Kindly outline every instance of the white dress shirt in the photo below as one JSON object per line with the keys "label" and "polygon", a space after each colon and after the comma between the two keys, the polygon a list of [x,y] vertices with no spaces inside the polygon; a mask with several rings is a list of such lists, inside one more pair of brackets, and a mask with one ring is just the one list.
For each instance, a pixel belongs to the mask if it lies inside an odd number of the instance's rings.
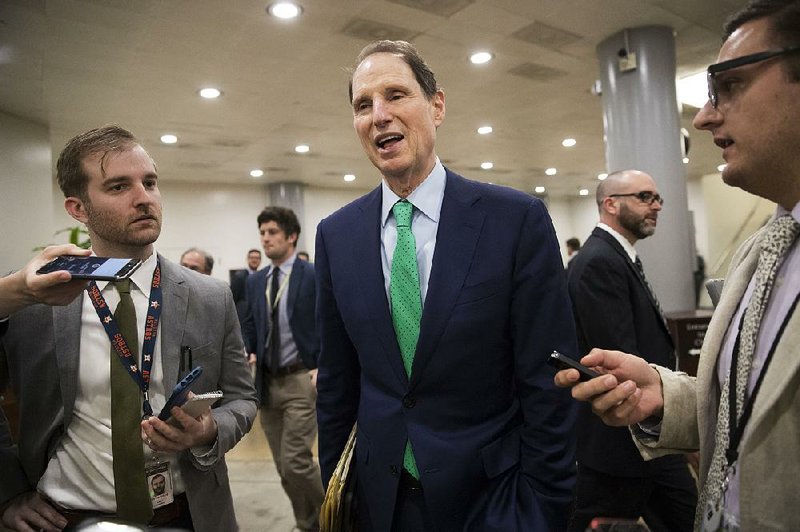
{"label": "white dress shirt", "polygon": [[[116,512],[112,454],[111,417],[110,363],[121,363],[115,351],[112,355],[109,339],[88,296],[84,294],[82,308],[77,392],[71,421],[57,447],[38,485],[38,490],[65,508],[95,510],[112,513]],[[139,353],[141,354],[152,280],[157,260],[155,251],[131,277],[131,296],[135,306],[138,330]],[[155,416],[166,403],[161,358],[161,320],[154,352],[149,394]],[[177,455],[173,453],[159,453],[159,461],[169,461],[175,493],[182,493],[184,488],[177,463]],[[108,281],[96,281],[112,313],[120,300],[119,294]],[[144,445],[146,464],[153,460],[153,453]]]}

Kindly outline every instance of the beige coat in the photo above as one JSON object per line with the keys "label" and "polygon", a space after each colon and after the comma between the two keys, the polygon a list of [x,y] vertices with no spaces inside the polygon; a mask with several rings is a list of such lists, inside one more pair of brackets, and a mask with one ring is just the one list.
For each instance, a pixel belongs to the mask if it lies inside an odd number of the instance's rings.
{"label": "beige coat", "polygon": [[[800,311],[796,310],[790,318],[764,379],[741,443],[739,463],[741,530],[746,531],[779,530],[800,531]],[[660,368],[664,391],[664,415],[660,439],[653,444],[635,440],[644,458],[649,459],[677,451],[700,450],[700,486],[705,483],[712,455],[720,389],[716,374],[717,360],[726,331],[756,267],[759,249],[758,243],[763,231],[759,231],[742,244],[733,259],[720,301],[709,326],[700,357],[697,379]]]}

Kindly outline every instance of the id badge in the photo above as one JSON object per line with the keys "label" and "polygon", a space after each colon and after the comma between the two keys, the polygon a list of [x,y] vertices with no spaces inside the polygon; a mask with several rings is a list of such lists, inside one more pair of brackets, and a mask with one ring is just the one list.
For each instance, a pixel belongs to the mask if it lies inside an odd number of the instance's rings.
{"label": "id badge", "polygon": [[155,509],[171,504],[174,500],[174,490],[169,461],[163,462],[154,462],[146,467],[145,471],[151,500],[152,508]]}

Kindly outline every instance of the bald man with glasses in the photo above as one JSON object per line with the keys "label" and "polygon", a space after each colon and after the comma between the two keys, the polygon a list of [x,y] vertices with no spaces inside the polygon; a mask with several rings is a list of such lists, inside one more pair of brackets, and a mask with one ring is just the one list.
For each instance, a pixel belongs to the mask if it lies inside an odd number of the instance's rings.
{"label": "bald man with glasses", "polygon": [[638,357],[615,351],[594,350],[581,361],[607,374],[578,385],[576,370],[558,372],[556,384],[573,387],[573,398],[590,402],[593,410],[609,425],[629,426],[642,455],[648,459],[688,450],[700,450],[699,486],[700,494],[695,523],[696,530],[800,530],[796,485],[800,472],[800,354],[800,243],[800,53],[800,0],[755,0],[728,21],[718,63],[708,67],[709,100],[693,120],[696,128],[709,131],[727,164],[721,175],[725,183],[777,203],[774,218],[741,245],[731,261],[720,300],[707,330],[695,379],[659,366],[651,366]]}
{"label": "bald man with glasses", "polygon": [[[568,269],[568,284],[577,328],[579,353],[584,354],[595,346],[639,354],[648,362],[675,368],[674,346],[658,301],[646,279],[634,245],[637,241],[653,235],[664,202],[652,177],[641,171],[627,170],[610,174],[597,188],[596,198],[599,214],[599,222]],[[643,517],[652,531],[691,531],[698,492],[683,455],[670,456],[647,462],[641,457],[626,428],[607,426],[583,404],[577,426],[578,473],[574,509],[568,530],[583,532],[594,517],[637,519]]]}

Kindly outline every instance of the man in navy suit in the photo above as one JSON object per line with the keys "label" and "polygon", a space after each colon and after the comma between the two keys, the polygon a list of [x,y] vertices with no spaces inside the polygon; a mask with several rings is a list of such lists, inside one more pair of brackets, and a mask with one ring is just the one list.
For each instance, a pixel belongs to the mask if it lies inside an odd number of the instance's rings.
{"label": "man in navy suit", "polygon": [[314,314],[316,295],[314,266],[296,257],[296,245],[300,226],[294,211],[281,207],[266,207],[257,218],[263,248],[272,265],[248,277],[246,284],[247,309],[243,326],[243,335],[247,351],[256,367],[255,385],[261,404],[261,422],[285,491],[292,504],[297,528],[303,531],[319,530],[319,508],[324,497],[318,464],[313,460],[312,449],[317,433],[315,402],[316,396],[315,384],[319,343],[315,329]]}
{"label": "man in navy suit", "polygon": [[[579,353],[586,354],[594,347],[639,354],[649,362],[666,367],[675,367],[674,345],[655,295],[646,280],[634,244],[654,234],[663,201],[651,176],[635,169],[613,173],[597,187],[596,197],[599,213],[599,223],[568,268],[568,284],[578,332]],[[570,531],[583,532],[593,517],[644,518],[652,531],[692,531],[697,492],[684,455],[675,455],[644,462],[625,427],[609,427],[593,414],[588,404],[583,404],[579,415],[578,434],[578,476],[574,514],[570,524]]]}
{"label": "man in navy suit", "polygon": [[[572,400],[554,387],[546,360],[553,349],[576,354],[575,332],[558,245],[551,221],[542,202],[521,192],[468,180],[443,167],[434,150],[436,130],[445,118],[445,96],[415,48],[406,42],[380,41],[367,46],[359,56],[350,87],[355,128],[367,156],[384,177],[381,186],[320,222],[317,235],[318,324],[321,344],[317,405],[323,478],[327,485],[353,424],[357,422],[356,464],[359,520],[362,530],[400,531],[439,530],[564,530],[575,477]],[[393,324],[410,294],[390,296],[400,283],[392,272],[397,254],[417,263],[411,275],[418,283],[421,317],[416,320],[418,339],[405,359],[408,330]],[[411,203],[398,228],[399,199]],[[413,244],[401,247],[398,241],[408,242],[407,232],[413,232]]]}

